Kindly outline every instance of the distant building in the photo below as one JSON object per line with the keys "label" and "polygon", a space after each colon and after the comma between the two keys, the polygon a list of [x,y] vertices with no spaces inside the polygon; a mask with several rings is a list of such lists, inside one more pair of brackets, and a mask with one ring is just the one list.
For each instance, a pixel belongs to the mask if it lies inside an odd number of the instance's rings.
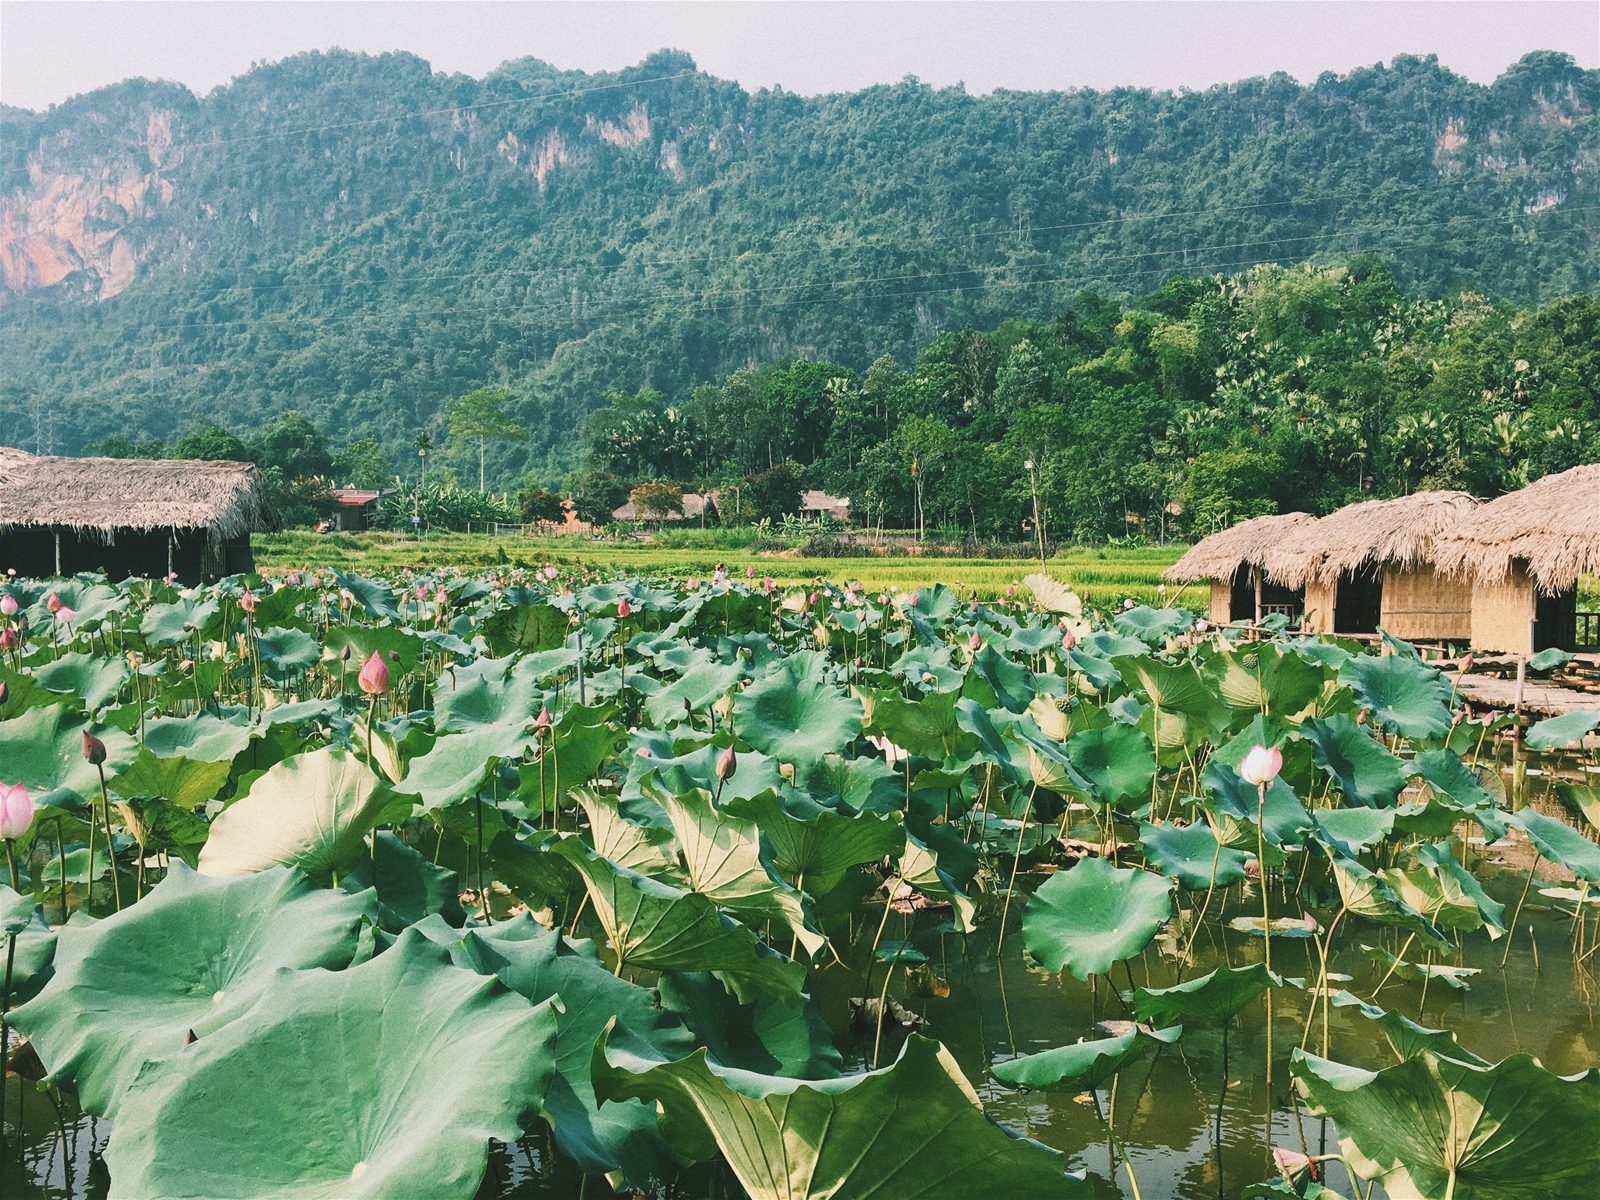
{"label": "distant building", "polygon": [[254,464],[219,461],[38,457],[20,450],[0,447],[0,570],[13,567],[19,575],[33,577],[68,576],[81,571],[102,571],[115,582],[130,576],[158,578],[173,572],[185,586],[254,570],[250,534],[274,526],[261,473]]}
{"label": "distant building", "polygon": [[803,493],[801,507],[801,515],[813,518],[826,515],[841,523],[849,523],[850,497],[837,497],[819,490],[809,490]]}
{"label": "distant building", "polygon": [[331,489],[331,495],[338,506],[334,513],[334,528],[340,531],[361,531],[369,529],[384,499],[395,494],[395,489],[364,489],[351,487]]}
{"label": "distant building", "polygon": [[[707,494],[684,493],[682,497],[683,513],[668,513],[658,517],[653,513],[649,519],[658,519],[675,522],[688,520],[712,522],[718,519],[717,492],[713,491]],[[624,521],[637,521],[642,519],[631,500],[613,511],[613,519]]]}

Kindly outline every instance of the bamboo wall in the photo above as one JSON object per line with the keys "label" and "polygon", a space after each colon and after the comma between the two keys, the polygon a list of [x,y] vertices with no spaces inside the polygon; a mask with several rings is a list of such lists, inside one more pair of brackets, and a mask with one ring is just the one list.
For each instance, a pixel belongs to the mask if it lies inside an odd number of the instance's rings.
{"label": "bamboo wall", "polygon": [[1472,646],[1479,650],[1523,654],[1532,653],[1532,625],[1535,615],[1535,591],[1532,579],[1521,565],[1516,565],[1506,581],[1496,584],[1475,583],[1472,587],[1470,632]]}
{"label": "bamboo wall", "polygon": [[1209,613],[1211,622],[1218,625],[1228,624],[1232,620],[1231,607],[1231,582],[1227,580],[1212,580],[1210,587]]}
{"label": "bamboo wall", "polygon": [[1320,633],[1332,633],[1334,628],[1334,617],[1337,588],[1336,582],[1323,582],[1313,581],[1305,588],[1305,619],[1304,628]]}
{"label": "bamboo wall", "polygon": [[1476,641],[1472,585],[1439,576],[1433,567],[1425,564],[1412,570],[1385,568],[1382,584],[1382,627],[1395,637],[1410,640],[1433,640]]}

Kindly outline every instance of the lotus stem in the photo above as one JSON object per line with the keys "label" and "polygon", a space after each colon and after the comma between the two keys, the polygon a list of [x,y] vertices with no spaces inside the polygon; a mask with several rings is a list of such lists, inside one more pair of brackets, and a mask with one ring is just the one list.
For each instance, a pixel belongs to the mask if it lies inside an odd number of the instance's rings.
{"label": "lotus stem", "polygon": [[1532,878],[1542,856],[1536,854],[1530,866],[1523,890],[1520,897],[1507,934],[1507,942],[1502,958],[1501,969],[1505,968],[1524,901],[1531,887]]}
{"label": "lotus stem", "polygon": [[1011,876],[1003,909],[1002,918],[996,949],[997,959],[1002,951],[1010,905],[1020,864],[1020,857],[1022,850],[1022,844],[1038,786],[1036,781],[1031,790],[1024,812],[1018,838]]}
{"label": "lotus stem", "polygon": [[[103,764],[97,763],[96,768],[98,773],[102,803],[102,815],[112,877],[114,899],[116,910],[120,912],[122,908],[120,889],[120,882],[117,872],[114,842],[112,837],[109,819],[109,802],[103,768]],[[90,868],[91,879],[93,866],[91,857]],[[91,820],[93,815],[91,801]]]}
{"label": "lotus stem", "polygon": [[12,890],[20,893],[20,883],[19,872],[14,853],[14,839],[6,838],[6,852]]}
{"label": "lotus stem", "polygon": [[892,973],[899,961],[903,947],[903,943],[897,948],[894,958],[889,965],[880,996],[880,1002],[878,1010],[873,1058],[873,1069],[877,1070],[879,1062],[879,1053],[888,991],[892,978]]}
{"label": "lotus stem", "polygon": [[1372,994],[1375,1003],[1376,997],[1397,969],[1404,954],[1412,943],[1416,935],[1413,931],[1402,946],[1393,963],[1378,986]]}
{"label": "lotus stem", "polygon": [[[3,989],[0,993],[0,1163],[6,1163],[8,1147],[3,1119],[8,1091],[7,1078],[9,1073],[5,1068],[5,1061],[8,1056],[9,1042],[7,1019],[9,1011],[17,935],[14,931],[8,936],[8,940]],[[22,1089],[19,1078],[19,1135],[21,1123],[21,1105]]]}
{"label": "lotus stem", "polygon": [[[1097,1118],[1107,1133],[1108,1139],[1116,1157],[1120,1157],[1128,1176],[1135,1200],[1142,1200],[1142,1198],[1130,1158],[1115,1134],[1111,1124],[1102,1114],[1097,1090],[1092,1089],[1091,1093]],[[1117,1079],[1113,1076],[1113,1089]],[[1114,1176],[1114,1162],[1111,1169]],[[1113,1117],[1114,1115],[1114,1095],[1113,1097]]]}

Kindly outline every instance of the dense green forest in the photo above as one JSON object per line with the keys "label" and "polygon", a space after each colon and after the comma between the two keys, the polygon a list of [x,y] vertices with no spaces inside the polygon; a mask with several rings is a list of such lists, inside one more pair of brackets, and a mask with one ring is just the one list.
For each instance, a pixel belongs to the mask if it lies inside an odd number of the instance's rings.
{"label": "dense green forest", "polygon": [[[903,458],[915,443],[927,523],[1015,529],[1020,455],[1035,452],[1056,529],[1105,535],[1168,517],[1202,524],[1272,503],[1331,504],[1345,495],[1453,479],[1484,491],[1594,447],[1593,290],[1600,279],[1600,76],[1553,52],[1529,55],[1486,88],[1419,57],[1301,84],[1281,75],[1193,92],[968,93],[908,81],[845,95],[750,94],[665,51],[626,71],[588,76],[523,59],[480,79],[434,73],[419,58],[330,52],[261,66],[203,98],[175,85],[132,80],[36,114],[7,108],[0,118],[0,441],[70,453],[112,437],[171,445],[212,425],[247,441],[291,409],[326,434],[330,458],[360,442],[412,477],[418,433],[445,434],[444,403],[483,385],[504,386],[527,438],[487,446],[489,486],[581,479],[586,414],[611,474],[722,481],[796,463],[815,484],[871,493],[890,524],[909,521],[915,499]],[[621,461],[612,425],[682,419],[667,461]],[[463,481],[477,473],[474,448],[452,461]]]}

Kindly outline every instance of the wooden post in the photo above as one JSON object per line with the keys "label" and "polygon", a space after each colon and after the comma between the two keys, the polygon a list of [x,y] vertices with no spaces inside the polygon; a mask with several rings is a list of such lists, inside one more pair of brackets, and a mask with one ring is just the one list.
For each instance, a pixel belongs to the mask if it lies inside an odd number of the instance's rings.
{"label": "wooden post", "polygon": [[1252,574],[1255,592],[1255,610],[1254,621],[1258,626],[1263,618],[1263,588],[1261,571],[1259,567],[1252,567]]}
{"label": "wooden post", "polygon": [[62,573],[61,562],[61,544],[60,533],[58,529],[54,535],[55,567],[55,576],[60,577]]}

